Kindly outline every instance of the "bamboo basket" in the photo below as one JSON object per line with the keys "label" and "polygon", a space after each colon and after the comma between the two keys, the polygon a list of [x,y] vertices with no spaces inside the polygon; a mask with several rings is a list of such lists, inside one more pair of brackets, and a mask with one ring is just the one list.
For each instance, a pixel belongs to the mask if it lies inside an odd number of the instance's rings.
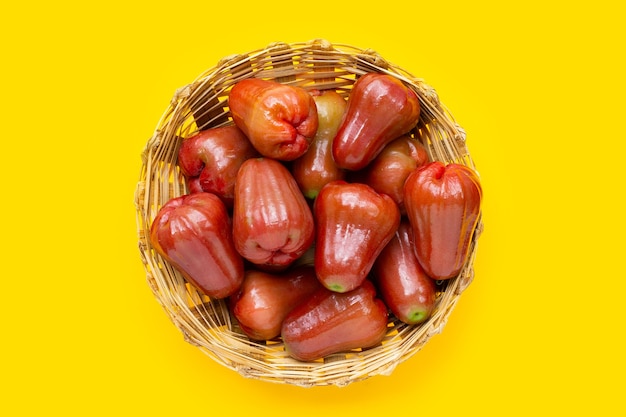
{"label": "bamboo basket", "polygon": [[435,90],[424,82],[370,50],[317,39],[299,43],[273,43],[265,48],[224,58],[189,84],[177,90],[142,153],[142,166],[135,197],[140,255],[146,271],[147,282],[157,300],[187,342],[197,347],[212,359],[246,377],[270,382],[302,386],[345,385],[377,375],[389,375],[398,365],[418,352],[430,338],[442,331],[460,296],[472,281],[476,244],[482,228],[481,219],[472,240],[468,261],[458,276],[443,283],[438,293],[436,308],[429,320],[420,325],[406,325],[390,315],[387,334],[380,345],[364,350],[356,350],[330,356],[315,362],[299,362],[289,357],[279,339],[261,343],[250,341],[238,327],[224,300],[214,300],[201,294],[154,251],[149,240],[150,225],[161,206],[170,199],[187,193],[185,180],[177,165],[177,154],[181,141],[203,129],[232,124],[227,100],[230,89],[240,79],[255,77],[269,79],[309,89],[334,89],[344,96],[348,95],[356,79],[367,72],[387,73],[403,81],[418,94],[421,106],[421,119],[412,134],[424,144],[431,160],[461,163],[476,169],[466,146],[465,133],[440,101]]}

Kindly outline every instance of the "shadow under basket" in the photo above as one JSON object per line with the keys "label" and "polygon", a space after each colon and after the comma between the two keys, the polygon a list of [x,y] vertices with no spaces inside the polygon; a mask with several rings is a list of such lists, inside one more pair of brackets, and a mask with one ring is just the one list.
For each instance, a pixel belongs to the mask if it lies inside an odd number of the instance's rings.
{"label": "shadow under basket", "polygon": [[234,84],[245,78],[263,78],[312,90],[332,89],[347,97],[359,76],[369,72],[377,72],[389,74],[401,80],[418,94],[421,106],[421,119],[411,134],[425,145],[431,160],[460,163],[476,169],[465,144],[465,132],[454,120],[450,113],[440,102],[435,90],[418,78],[385,60],[374,51],[317,39],[300,43],[274,43],[265,48],[224,58],[189,84],[177,90],[142,153],[142,167],[135,197],[140,255],[146,271],[147,282],[157,300],[188,342],[197,347],[214,360],[246,377],[270,382],[302,386],[345,385],[377,375],[389,375],[398,365],[418,352],[431,337],[441,332],[462,293],[472,281],[476,244],[482,228],[482,218],[472,239],[468,260],[459,275],[440,284],[435,310],[427,321],[419,325],[406,325],[390,314],[386,338],[375,347],[332,355],[316,362],[300,362],[289,357],[280,339],[261,343],[250,341],[238,327],[236,320],[231,316],[225,300],[214,300],[200,293],[185,281],[177,271],[155,252],[149,240],[150,225],[161,207],[170,199],[187,193],[186,182],[177,165],[178,148],[183,140],[204,129],[232,124],[228,106],[228,95]]}

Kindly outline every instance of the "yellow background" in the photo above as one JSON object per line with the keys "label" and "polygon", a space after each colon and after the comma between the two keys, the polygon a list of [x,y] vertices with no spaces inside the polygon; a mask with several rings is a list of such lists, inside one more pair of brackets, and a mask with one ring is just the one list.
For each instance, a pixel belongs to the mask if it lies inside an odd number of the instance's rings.
{"label": "yellow background", "polygon": [[[131,2],[11,2],[0,7],[1,87],[0,321],[0,415],[208,415],[236,410],[238,415],[358,416],[415,415],[622,415],[624,411],[624,246],[624,101],[624,12],[611,1],[578,2],[529,0],[524,2],[402,1],[366,3],[317,0],[313,2]],[[185,342],[149,292],[138,251],[133,196],[141,165],[139,155],[175,91],[225,56],[260,48],[276,41],[297,42],[316,38],[373,49],[390,61],[427,80],[468,133],[468,144],[483,179],[485,230],[479,242],[475,280],[462,297],[444,330],[390,376],[379,376],[349,386],[306,389],[248,380],[216,363]]]}

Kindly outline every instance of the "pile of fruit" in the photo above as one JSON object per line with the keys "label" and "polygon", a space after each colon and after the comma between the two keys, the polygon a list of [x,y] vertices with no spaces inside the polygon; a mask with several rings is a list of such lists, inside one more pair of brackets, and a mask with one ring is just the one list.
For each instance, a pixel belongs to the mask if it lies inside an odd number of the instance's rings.
{"label": "pile of fruit", "polygon": [[390,313],[407,324],[420,324],[430,317],[435,306],[436,282],[456,277],[467,260],[471,239],[479,220],[482,191],[478,175],[466,165],[429,161],[427,151],[414,133],[420,117],[420,105],[416,93],[395,77],[380,73],[368,73],[358,78],[346,99],[334,90],[309,90],[254,77],[237,82],[229,92],[228,104],[233,124],[204,130],[183,140],[178,153],[178,164],[186,179],[189,193],[164,203],[150,226],[150,240],[155,250],[202,293],[214,299],[226,299],[233,317],[250,340],[282,340],[289,355],[300,361],[312,361],[334,353],[377,345],[385,336]]}

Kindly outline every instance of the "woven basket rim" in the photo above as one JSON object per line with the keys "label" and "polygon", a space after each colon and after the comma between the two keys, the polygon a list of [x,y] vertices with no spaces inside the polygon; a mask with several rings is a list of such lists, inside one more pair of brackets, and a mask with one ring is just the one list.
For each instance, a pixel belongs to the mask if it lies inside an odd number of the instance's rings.
{"label": "woven basket rim", "polygon": [[439,99],[437,92],[424,81],[398,66],[389,62],[372,50],[358,48],[347,44],[331,43],[322,38],[309,41],[292,43],[276,42],[262,48],[222,58],[217,64],[197,76],[192,82],[177,89],[142,152],[142,166],[134,197],[139,250],[149,288],[173,324],[177,326],[187,342],[197,347],[213,360],[247,377],[271,382],[305,386],[333,385],[342,386],[377,375],[388,375],[400,364],[418,352],[429,339],[442,331],[460,296],[471,283],[474,275],[473,267],[478,239],[483,229],[482,214],[471,244],[469,258],[458,276],[447,281],[442,289],[433,315],[424,324],[409,326],[391,316],[387,336],[379,346],[330,356],[321,360],[308,363],[299,362],[287,356],[279,340],[264,343],[249,341],[237,327],[237,323],[228,313],[225,300],[212,300],[200,294],[174,269],[155,252],[149,241],[149,227],[161,206],[170,199],[187,193],[186,184],[176,164],[177,149],[181,141],[200,130],[232,123],[225,101],[230,88],[240,78],[261,77],[307,88],[333,89],[347,94],[357,77],[367,72],[387,73],[403,81],[417,93],[422,107],[422,115],[415,133],[424,142],[430,159],[465,164],[478,172],[466,146],[466,133]]}

